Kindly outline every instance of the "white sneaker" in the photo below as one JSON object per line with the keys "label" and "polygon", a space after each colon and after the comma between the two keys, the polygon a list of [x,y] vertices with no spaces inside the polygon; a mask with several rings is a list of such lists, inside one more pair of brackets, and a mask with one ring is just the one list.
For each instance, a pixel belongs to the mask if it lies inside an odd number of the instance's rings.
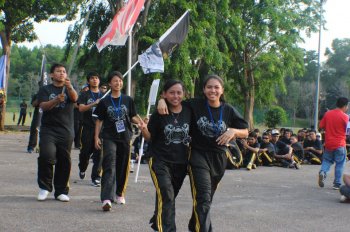
{"label": "white sneaker", "polygon": [[62,202],[69,202],[70,198],[66,195],[65,194],[61,194],[55,198],[57,199],[55,200],[58,200]]}
{"label": "white sneaker", "polygon": [[112,207],[111,201],[109,200],[104,200],[102,206],[103,211],[110,211]]}
{"label": "white sneaker", "polygon": [[38,201],[42,201],[46,200],[49,194],[49,191],[42,189],[40,189],[38,194],[37,199]]}
{"label": "white sneaker", "polygon": [[116,199],[117,204],[126,204],[126,202],[125,198],[121,196],[117,196]]}
{"label": "white sneaker", "polygon": [[350,202],[350,199],[343,195],[341,195],[340,199],[340,203],[341,202],[343,203]]}

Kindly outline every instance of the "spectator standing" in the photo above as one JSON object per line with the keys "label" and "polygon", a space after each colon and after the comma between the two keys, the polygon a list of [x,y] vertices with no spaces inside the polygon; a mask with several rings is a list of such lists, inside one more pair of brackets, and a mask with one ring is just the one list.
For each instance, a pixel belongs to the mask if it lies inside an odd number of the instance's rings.
{"label": "spectator standing", "polygon": [[35,94],[32,98],[32,99],[31,103],[34,108],[34,111],[32,120],[30,128],[30,133],[29,140],[27,148],[27,152],[30,153],[32,153],[37,145],[38,131],[39,119],[40,121],[39,114],[39,105],[37,97],[38,97],[38,94]]}
{"label": "spectator standing", "polygon": [[320,122],[319,127],[325,129],[325,149],[321,166],[319,173],[318,183],[320,187],[324,187],[326,177],[329,170],[332,164],[335,163],[335,174],[333,184],[333,189],[338,190],[341,185],[341,179],[346,159],[346,129],[349,117],[346,113],[348,109],[348,98],[342,97],[337,99],[336,106],[337,108],[326,112],[323,118]]}
{"label": "spectator standing", "polygon": [[26,119],[27,109],[27,105],[25,100],[23,99],[22,103],[20,105],[20,113],[17,125],[18,126],[19,126],[20,122],[23,127]]}

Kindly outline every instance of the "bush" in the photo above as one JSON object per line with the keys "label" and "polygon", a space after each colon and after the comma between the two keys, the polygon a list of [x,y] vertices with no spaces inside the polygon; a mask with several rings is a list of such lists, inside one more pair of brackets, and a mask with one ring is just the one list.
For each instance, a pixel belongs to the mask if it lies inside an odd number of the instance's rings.
{"label": "bush", "polygon": [[278,106],[273,106],[265,113],[265,117],[264,119],[265,125],[269,128],[274,128],[279,124],[285,123],[287,118],[285,110],[284,109]]}

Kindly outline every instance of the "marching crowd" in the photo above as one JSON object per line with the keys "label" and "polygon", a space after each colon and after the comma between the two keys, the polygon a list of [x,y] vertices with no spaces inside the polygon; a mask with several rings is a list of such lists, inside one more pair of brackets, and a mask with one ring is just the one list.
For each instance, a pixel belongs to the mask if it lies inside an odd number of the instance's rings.
{"label": "marching crowd", "polygon": [[[193,201],[192,215],[188,225],[189,231],[212,231],[210,216],[210,208],[217,187],[227,168],[244,168],[251,170],[261,166],[278,166],[298,169],[304,164],[322,164],[319,175],[319,184],[321,188],[332,163],[336,162],[334,188],[341,190],[343,202],[349,199],[350,174],[346,182],[345,188],[340,186],[345,159],[339,159],[337,153],[347,154],[341,148],[345,147],[345,130],[348,119],[346,113],[348,101],[342,98],[337,106],[342,113],[340,122],[333,128],[332,122],[335,116],[326,114],[319,126],[325,130],[324,138],[313,129],[301,129],[296,135],[289,129],[270,129],[263,132],[261,136],[259,130],[248,131],[249,126],[235,108],[224,101],[224,82],[218,75],[208,75],[203,82],[203,97],[183,100],[185,91],[183,83],[178,80],[169,80],[164,83],[157,109],[146,122],[139,116],[133,99],[122,93],[123,75],[115,70],[108,75],[108,85],[111,92],[106,94],[107,86],[100,83],[100,74],[91,71],[87,76],[87,84],[85,90],[78,95],[67,76],[65,68],[62,64],[53,64],[50,70],[51,84],[42,87],[36,96],[35,105],[43,111],[40,123],[38,169],[38,179],[39,191],[37,201],[45,201],[52,191],[56,199],[65,202],[69,202],[69,177],[72,164],[70,154],[74,139],[75,146],[80,148],[79,161],[79,177],[84,180],[90,159],[94,161],[91,174],[92,185],[101,188],[100,197],[103,211],[110,211],[113,203],[126,204],[125,196],[130,168],[133,125],[137,125],[142,135],[149,144],[148,150],[149,158],[148,163],[156,194],[154,214],[150,220],[151,226],[155,231],[176,231],[175,218],[175,199],[187,174],[189,175]],[[78,135],[79,141],[74,130],[74,108],[82,113],[81,124]],[[330,136],[337,136],[337,133],[344,134],[344,145],[340,136],[335,142]],[[28,152],[32,152],[35,146],[32,140],[28,146]],[[342,127],[345,120],[344,133]]]}

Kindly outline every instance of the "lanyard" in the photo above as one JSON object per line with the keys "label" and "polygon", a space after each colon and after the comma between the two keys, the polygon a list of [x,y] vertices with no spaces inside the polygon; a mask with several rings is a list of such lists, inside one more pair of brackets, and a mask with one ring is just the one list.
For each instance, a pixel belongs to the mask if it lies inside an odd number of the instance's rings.
{"label": "lanyard", "polygon": [[[95,103],[96,99],[93,92],[90,90],[89,90],[94,101]],[[98,97],[99,99],[101,94],[99,91],[98,93]]]}
{"label": "lanyard", "polygon": [[220,105],[220,114],[219,118],[218,125],[216,125],[212,115],[211,110],[209,106],[208,102],[207,100],[206,105],[209,113],[210,119],[211,123],[212,121],[213,126],[215,129],[216,136],[217,135],[219,135],[220,131],[219,132],[219,127],[222,122],[223,108],[221,104]]}
{"label": "lanyard", "polygon": [[120,94],[119,103],[118,101],[118,106],[117,108],[113,100],[112,95],[113,94],[110,94],[110,98],[114,108],[117,115],[117,117],[119,117],[119,113],[121,110],[120,105],[121,107],[122,94]]}

